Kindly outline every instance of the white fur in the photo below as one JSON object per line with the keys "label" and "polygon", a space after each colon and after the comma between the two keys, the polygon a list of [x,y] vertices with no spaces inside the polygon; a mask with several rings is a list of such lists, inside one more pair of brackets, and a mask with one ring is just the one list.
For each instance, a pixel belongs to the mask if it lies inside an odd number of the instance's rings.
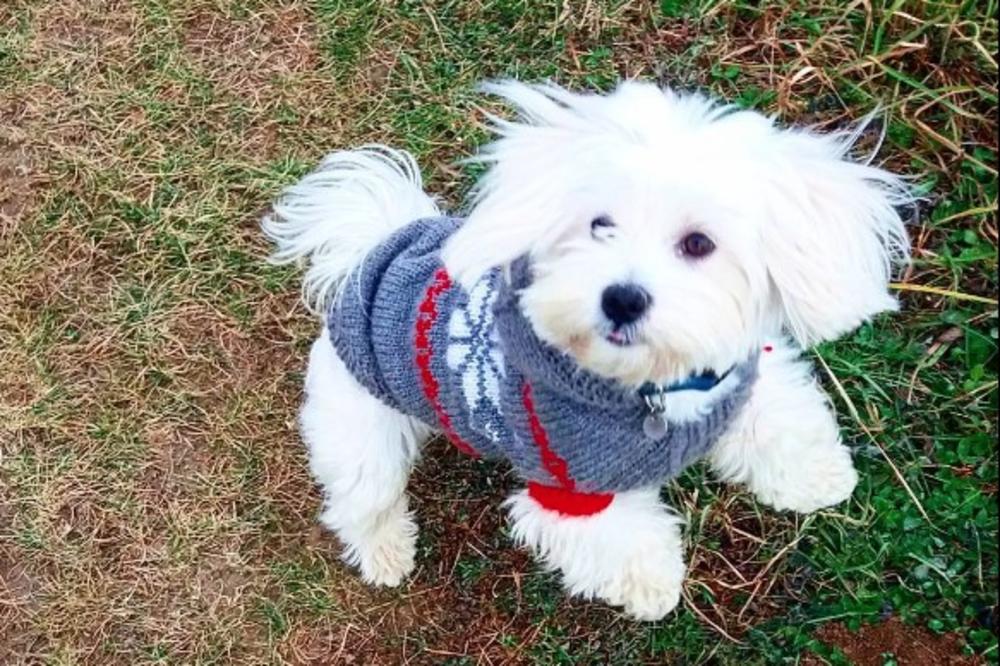
{"label": "white fur", "polygon": [[567,592],[587,599],[596,598],[616,606],[623,606],[626,612],[638,619],[653,620],[661,618],[675,607],[679,599],[684,573],[680,519],[670,513],[658,498],[658,488],[618,493],[608,507],[598,514],[581,517],[566,517],[542,508],[524,490],[515,494],[506,502],[513,524],[513,536],[521,544],[528,546],[548,568],[560,571]]}
{"label": "white fur", "polygon": [[722,480],[744,484],[763,502],[777,509],[806,513],[839,503],[849,498],[858,481],[849,449],[841,443],[839,430],[828,400],[812,374],[811,367],[800,358],[800,352],[789,343],[779,340],[771,352],[762,354],[758,379],[753,388],[751,400],[711,452],[711,464]]}
{"label": "white fur", "polygon": [[[894,206],[911,200],[903,180],[884,170],[846,158],[861,130],[826,136],[803,130],[782,130],[761,114],[718,105],[699,95],[679,95],[647,83],[625,82],[609,96],[573,94],[555,86],[504,82],[486,87],[516,107],[521,121],[493,119],[498,137],[477,159],[491,166],[478,187],[466,225],[442,248],[448,271],[467,285],[488,269],[528,252],[533,260],[536,281],[524,292],[525,311],[542,338],[573,353],[584,367],[627,382],[672,381],[698,369],[730,367],[764,340],[786,330],[804,345],[839,336],[878,312],[896,307],[887,290],[890,263],[906,257],[906,233]],[[638,332],[638,342],[624,349],[609,343],[601,333],[605,324],[597,296],[609,283],[638,282],[652,295],[653,304]],[[706,232],[718,246],[714,254],[699,261],[678,255],[676,247],[690,231]],[[610,238],[598,243],[590,235],[589,221],[603,213],[617,224]]]}
{"label": "white fur", "polygon": [[433,199],[423,191],[419,168],[412,156],[405,152],[374,144],[350,151],[339,151],[328,155],[314,171],[284,191],[262,224],[263,231],[278,246],[270,260],[280,264],[308,259],[309,266],[303,281],[304,302],[315,312],[324,314],[345,275],[362,261],[369,250],[396,229],[416,219],[440,215]]}
{"label": "white fur", "polygon": [[[470,289],[484,272],[528,253],[535,279],[521,294],[525,313],[539,336],[594,372],[631,384],[671,381],[703,369],[725,370],[769,343],[750,402],[710,455],[720,477],[745,485],[763,501],[781,510],[812,511],[847,499],[858,480],[827,399],[800,358],[799,347],[839,336],[878,312],[896,307],[887,289],[891,266],[907,256],[906,234],[894,206],[911,201],[903,180],[871,164],[851,161],[847,155],[860,131],[828,135],[779,128],[762,115],[715,104],[700,95],[681,95],[646,83],[627,82],[607,96],[574,94],[550,84],[531,86],[507,81],[486,87],[516,107],[518,120],[492,119],[499,137],[476,158],[490,166],[473,197],[467,221],[442,250],[448,271]],[[432,429],[388,408],[361,389],[337,357],[324,332],[312,348],[301,420],[313,474],[323,487],[325,503],[321,520],[344,540],[346,556],[370,582],[395,585],[413,568],[415,530],[404,491],[409,470]],[[263,229],[277,243],[276,262],[310,259],[303,292],[310,306],[322,312],[335,297],[346,273],[363,263],[366,253],[401,224],[437,213],[410,155],[381,147],[334,153],[279,200]],[[617,494],[609,507],[595,516],[568,518],[543,509],[522,491],[507,501],[515,537],[561,573],[568,592],[618,605],[638,619],[659,619],[677,605],[683,574],[679,520],[660,504],[655,488]],[[628,346],[614,345],[599,300],[605,286],[626,281],[641,285],[653,297]],[[690,392],[667,398],[672,419],[692,418],[709,406],[715,395]],[[693,230],[707,234],[717,246],[713,254],[696,260],[679,253],[681,239]],[[616,226],[593,236],[589,221],[608,215]]]}
{"label": "white fur", "polygon": [[310,471],[322,486],[325,502],[319,521],[338,534],[345,546],[344,560],[359,567],[365,580],[376,584],[397,585],[413,569],[417,528],[408,510],[405,489],[411,467],[417,458],[420,444],[431,435],[430,428],[389,408],[365,391],[347,370],[335,352],[325,328],[311,349],[305,385],[306,398],[300,416],[301,433],[309,449]]}
{"label": "white fur", "polygon": [[[431,428],[386,406],[362,389],[337,356],[325,328],[311,349],[305,388],[306,398],[300,416],[301,433],[310,451],[310,469],[323,488],[325,500],[320,522],[337,533],[345,545],[344,559],[359,567],[365,580],[376,584],[397,585],[414,568],[416,527],[408,510],[405,489],[411,466],[418,456],[419,444],[431,435]],[[413,220],[439,214],[433,200],[423,192],[418,167],[410,154],[375,145],[356,150],[335,152],[323,160],[318,169],[285,191],[274,207],[274,213],[263,221],[263,230],[278,246],[272,258],[277,264],[306,259],[310,260],[303,287],[304,301],[314,309],[324,313],[348,272],[362,263],[367,252],[396,229]]]}

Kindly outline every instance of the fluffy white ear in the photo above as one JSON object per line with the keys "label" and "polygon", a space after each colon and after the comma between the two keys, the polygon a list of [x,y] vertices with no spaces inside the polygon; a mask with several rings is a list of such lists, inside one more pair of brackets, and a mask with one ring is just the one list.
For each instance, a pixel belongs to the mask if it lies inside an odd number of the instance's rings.
{"label": "fluffy white ear", "polygon": [[526,84],[509,80],[481,85],[483,91],[503,98],[517,110],[518,118],[515,122],[487,114],[496,138],[469,162],[486,164],[489,168],[477,185],[471,200],[471,209],[463,225],[442,248],[442,260],[451,276],[467,287],[491,268],[504,265],[557,237],[565,223],[566,214],[556,193],[567,190],[554,181],[569,177],[564,160],[570,148],[575,131],[586,123],[577,106],[588,97],[567,91],[553,84]]}
{"label": "fluffy white ear", "polygon": [[853,161],[847,155],[867,123],[863,124],[851,133],[820,135],[809,131],[787,130],[774,137],[778,153],[773,170],[765,169],[768,175],[767,212],[761,240],[765,261],[780,303],[787,329],[803,347],[839,337],[879,312],[896,309],[898,304],[887,288],[895,264],[909,260],[908,237],[896,207],[913,203],[913,195],[903,179],[879,167]]}

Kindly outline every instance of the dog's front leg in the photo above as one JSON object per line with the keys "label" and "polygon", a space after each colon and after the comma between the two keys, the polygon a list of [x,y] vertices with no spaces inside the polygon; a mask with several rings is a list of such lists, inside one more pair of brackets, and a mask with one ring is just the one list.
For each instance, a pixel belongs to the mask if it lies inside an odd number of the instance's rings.
{"label": "dog's front leg", "polygon": [[617,493],[607,507],[595,514],[584,516],[567,516],[542,506],[525,491],[514,494],[506,503],[513,523],[513,535],[518,542],[529,547],[547,567],[561,572],[563,583],[569,593],[588,599],[596,598],[616,606],[622,606],[628,614],[639,620],[658,620],[668,613],[678,604],[684,573],[680,520],[660,502],[656,488]]}
{"label": "dog's front leg", "polygon": [[744,484],[762,502],[780,510],[792,510],[805,513],[840,503],[849,498],[858,480],[848,448],[842,444],[835,416],[827,397],[813,377],[811,365],[801,359],[799,350],[786,343],[765,348],[760,359],[760,373],[749,402],[711,452],[711,463],[722,480]]}

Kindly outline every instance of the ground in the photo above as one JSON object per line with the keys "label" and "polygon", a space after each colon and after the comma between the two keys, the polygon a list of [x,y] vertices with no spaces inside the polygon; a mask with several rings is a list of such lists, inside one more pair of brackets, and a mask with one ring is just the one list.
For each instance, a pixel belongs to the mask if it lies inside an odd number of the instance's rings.
{"label": "ground", "polygon": [[[642,0],[612,2],[277,0],[6,0],[0,7],[0,663],[103,664],[199,663],[704,664],[975,664],[997,662],[997,125],[997,2]],[[510,545],[498,503],[514,483],[505,467],[465,460],[440,442],[431,445],[412,485],[422,531],[418,571],[399,591],[370,590],[339,562],[336,540],[316,527],[317,501],[294,425],[307,346],[317,326],[298,302],[298,273],[269,266],[257,223],[275,194],[332,149],[375,140],[413,150],[427,171],[431,189],[456,206],[476,173],[456,163],[486,139],[475,81],[502,74],[606,90],[624,75],[710,92],[792,122],[838,128],[880,106],[888,137],[877,159],[912,176],[925,198],[908,216],[915,248],[913,265],[898,280],[903,309],[813,353],[860,467],[862,482],[850,504],[806,518],[774,513],[695,468],[664,491],[686,518],[690,573],[681,610],[663,622],[637,625],[607,607],[564,599],[557,582]]]}

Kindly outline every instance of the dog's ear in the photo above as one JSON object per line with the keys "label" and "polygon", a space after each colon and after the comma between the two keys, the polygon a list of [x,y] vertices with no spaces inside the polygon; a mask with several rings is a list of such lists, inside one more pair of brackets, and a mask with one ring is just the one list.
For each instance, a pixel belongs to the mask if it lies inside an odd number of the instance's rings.
{"label": "dog's ear", "polygon": [[486,113],[496,138],[468,162],[488,166],[471,196],[471,208],[463,225],[442,247],[442,259],[451,276],[467,287],[492,268],[506,265],[521,256],[554,240],[565,226],[565,209],[553,192],[561,191],[552,180],[565,176],[566,169],[558,168],[568,143],[567,138],[575,125],[580,123],[579,113],[571,108],[584,97],[549,83],[529,85],[513,81],[501,81],[480,86],[484,92],[501,97],[513,106],[517,113],[517,120],[508,120]]}
{"label": "dog's ear", "polygon": [[[523,192],[518,196],[517,185],[498,186],[495,191],[480,194],[476,199],[462,226],[448,239],[442,249],[442,261],[451,277],[468,289],[485,273],[497,267],[506,267],[517,258],[530,253],[538,238],[540,230],[544,225],[541,211],[533,208],[530,203],[533,198],[529,192]],[[499,180],[494,173],[487,177],[492,182]]]}
{"label": "dog's ear", "polygon": [[788,331],[804,346],[839,337],[879,312],[896,309],[899,305],[887,289],[894,264],[908,259],[908,237],[896,208],[914,201],[905,180],[869,163],[852,161],[847,155],[864,128],[864,123],[852,133],[821,135],[809,131],[789,130],[777,134],[769,151],[776,151],[762,170],[766,178],[766,209],[761,241],[766,265]]}

